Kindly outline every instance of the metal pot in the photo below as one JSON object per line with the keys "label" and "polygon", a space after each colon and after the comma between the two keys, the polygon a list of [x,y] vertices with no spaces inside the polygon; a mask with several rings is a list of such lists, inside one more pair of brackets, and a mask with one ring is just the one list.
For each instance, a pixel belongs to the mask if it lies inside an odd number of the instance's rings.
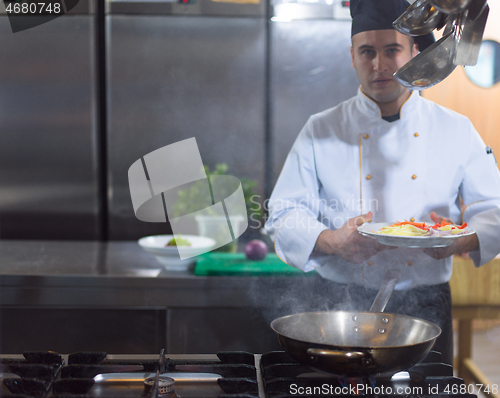
{"label": "metal pot", "polygon": [[315,370],[341,376],[356,377],[378,376],[405,370],[419,362],[425,357],[442,331],[432,322],[405,315],[382,313],[400,276],[400,271],[389,269],[369,312],[341,311],[307,312],[281,317],[272,321],[271,328],[276,332],[282,348],[297,361]]}
{"label": "metal pot", "polygon": [[457,42],[454,29],[449,31],[445,35],[416,56],[394,73],[394,77],[398,80],[401,85],[411,90],[420,90],[432,87],[442,81],[453,72],[457,65],[453,62],[456,54]]}
{"label": "metal pot", "polygon": [[463,11],[468,8],[472,1],[473,0],[430,0],[430,3],[437,9],[445,13],[458,13]]}
{"label": "metal pot", "polygon": [[347,311],[326,311],[294,314],[278,318],[271,323],[271,328],[277,333],[279,342],[284,350],[297,361],[315,370],[332,374],[351,377],[378,376],[408,369],[423,359],[432,347],[441,330],[437,325],[424,320],[404,315],[379,313]]}
{"label": "metal pot", "polygon": [[416,0],[412,5],[407,8],[403,14],[396,19],[393,23],[395,29],[404,34],[414,36],[424,35],[429,33],[439,26],[444,19],[444,15],[430,4],[428,0]]}

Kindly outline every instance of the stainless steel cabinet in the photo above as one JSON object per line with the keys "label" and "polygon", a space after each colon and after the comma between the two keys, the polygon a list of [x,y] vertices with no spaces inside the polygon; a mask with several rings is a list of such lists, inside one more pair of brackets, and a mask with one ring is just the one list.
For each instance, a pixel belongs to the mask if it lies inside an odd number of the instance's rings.
{"label": "stainless steel cabinet", "polygon": [[108,117],[108,158],[110,182],[109,216],[109,233],[111,239],[131,239],[155,233],[168,233],[168,225],[145,223],[135,219],[128,188],[127,171],[131,164],[149,152],[184,139],[195,137],[204,163],[212,167],[218,163],[228,163],[230,174],[239,177],[249,177],[263,184],[264,172],[265,118],[265,19],[256,17],[200,17],[144,15],[108,15]]}
{"label": "stainless steel cabinet", "polygon": [[12,34],[7,15],[0,15],[0,159],[0,238],[75,239],[97,239],[99,235],[99,215],[96,148],[97,144],[96,131],[93,14],[81,15],[68,15],[28,30]]}
{"label": "stainless steel cabinet", "polygon": [[[65,16],[35,28],[12,34],[6,15],[0,15],[0,127],[0,238],[39,239],[113,239],[133,240],[146,235],[171,232],[168,223],[146,223],[135,219],[128,186],[128,169],[133,162],[152,151],[184,139],[195,137],[204,163],[212,167],[219,163],[227,163],[231,175],[257,180],[261,203],[272,189],[295,138],[310,115],[333,106],[355,94],[358,84],[349,56],[350,22],[328,18],[280,22],[269,19],[265,12],[266,2],[255,4],[235,4],[200,0],[191,5],[162,2],[109,2],[105,21],[104,54],[106,62],[106,98],[98,97],[96,59],[96,15],[90,12]],[[106,115],[99,113],[98,100],[106,102]],[[105,119],[106,135],[97,130]]]}
{"label": "stainless steel cabinet", "polygon": [[329,19],[314,19],[310,20],[296,20],[288,22],[272,22],[271,37],[271,94],[272,124],[271,133],[272,153],[272,185],[274,186],[289,151],[298,134],[310,115],[325,110],[338,104],[354,95],[359,84],[354,70],[351,65],[350,50],[350,21],[341,21]]}

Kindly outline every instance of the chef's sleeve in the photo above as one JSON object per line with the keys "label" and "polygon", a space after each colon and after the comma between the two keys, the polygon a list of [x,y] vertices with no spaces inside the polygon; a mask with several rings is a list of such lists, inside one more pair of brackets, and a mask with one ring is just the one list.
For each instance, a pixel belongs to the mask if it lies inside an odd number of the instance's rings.
{"label": "chef's sleeve", "polygon": [[319,234],[328,227],[319,220],[319,192],[320,184],[317,177],[314,150],[314,135],[313,123],[310,119],[299,134],[286,160],[269,202],[269,217],[266,223],[266,231],[274,240],[276,253],[284,262],[306,272],[313,270],[316,266],[313,260],[309,260]]}

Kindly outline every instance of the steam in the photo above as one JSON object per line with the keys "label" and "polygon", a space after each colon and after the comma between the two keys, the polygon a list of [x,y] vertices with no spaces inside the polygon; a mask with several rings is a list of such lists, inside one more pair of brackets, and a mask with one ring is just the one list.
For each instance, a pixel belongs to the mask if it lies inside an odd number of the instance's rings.
{"label": "steam", "polygon": [[[359,311],[364,312],[369,310],[378,291],[374,289],[367,289],[355,284],[343,285],[325,279],[318,275],[313,276],[293,276],[273,278],[255,278],[249,290],[253,306],[261,309],[262,317],[267,324],[280,317],[298,313],[320,311]],[[439,284],[432,286],[423,286],[407,290],[394,290],[385,310],[386,313],[402,314],[424,319],[437,324],[442,328],[448,315],[446,308],[452,304],[448,302],[448,297]]]}
{"label": "steam", "polygon": [[325,279],[318,275],[311,276],[291,276],[279,278],[262,278],[252,284],[251,295],[254,306],[261,308],[265,320],[269,323],[273,320],[282,316],[305,312],[342,310],[349,311],[368,311],[377,292],[376,290],[364,289],[356,285],[343,285]]}

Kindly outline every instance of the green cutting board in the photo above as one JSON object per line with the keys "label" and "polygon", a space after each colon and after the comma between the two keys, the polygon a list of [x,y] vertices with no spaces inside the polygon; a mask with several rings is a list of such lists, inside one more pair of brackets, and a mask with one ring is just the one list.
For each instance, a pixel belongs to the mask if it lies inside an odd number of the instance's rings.
{"label": "green cutting board", "polygon": [[272,253],[268,254],[265,259],[258,261],[252,261],[247,259],[244,253],[211,252],[200,256],[199,255],[195,269],[194,274],[198,276],[313,276],[315,272],[305,273],[281,261],[276,254]]}

